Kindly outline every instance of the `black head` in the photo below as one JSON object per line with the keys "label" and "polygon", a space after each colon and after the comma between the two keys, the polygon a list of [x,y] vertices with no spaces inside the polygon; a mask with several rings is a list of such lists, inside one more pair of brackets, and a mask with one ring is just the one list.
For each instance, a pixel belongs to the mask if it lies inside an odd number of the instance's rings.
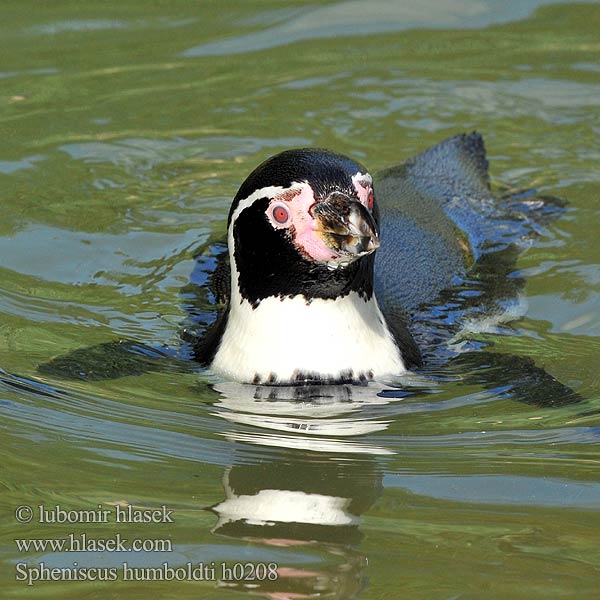
{"label": "black head", "polygon": [[229,215],[229,241],[238,288],[243,298],[256,305],[264,298],[304,295],[308,301],[314,298],[337,298],[354,290],[369,298],[372,293],[374,251],[379,245],[378,214],[370,175],[362,165],[344,156],[322,149],[298,149],[285,151],[265,161],[254,170],[242,185],[235,197]]}

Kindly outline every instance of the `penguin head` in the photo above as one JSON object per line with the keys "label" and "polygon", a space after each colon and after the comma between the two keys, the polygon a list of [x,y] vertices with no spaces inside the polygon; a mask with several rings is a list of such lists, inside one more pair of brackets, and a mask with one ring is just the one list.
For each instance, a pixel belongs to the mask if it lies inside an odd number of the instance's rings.
{"label": "penguin head", "polygon": [[332,299],[355,291],[367,297],[372,296],[373,252],[379,247],[379,229],[378,214],[371,177],[363,166],[347,157],[322,149],[297,149],[283,152],[266,160],[253,171],[242,185],[235,197],[229,214],[228,238],[232,267],[241,297],[255,306],[268,297],[304,295],[308,301],[314,298]]}

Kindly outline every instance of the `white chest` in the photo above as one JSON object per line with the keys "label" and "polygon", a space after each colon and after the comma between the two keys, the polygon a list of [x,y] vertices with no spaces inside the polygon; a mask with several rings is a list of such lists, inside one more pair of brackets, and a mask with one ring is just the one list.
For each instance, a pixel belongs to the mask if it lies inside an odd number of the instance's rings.
{"label": "white chest", "polygon": [[357,293],[353,292],[346,296],[335,300],[314,299],[308,305],[303,295],[285,299],[267,298],[254,308],[237,294],[232,298],[228,324],[213,362],[213,369],[230,379],[244,382],[265,383],[287,383],[301,380],[306,377],[335,381],[342,379],[368,379],[401,373],[406,370],[399,351],[388,329],[375,299],[365,301]]}

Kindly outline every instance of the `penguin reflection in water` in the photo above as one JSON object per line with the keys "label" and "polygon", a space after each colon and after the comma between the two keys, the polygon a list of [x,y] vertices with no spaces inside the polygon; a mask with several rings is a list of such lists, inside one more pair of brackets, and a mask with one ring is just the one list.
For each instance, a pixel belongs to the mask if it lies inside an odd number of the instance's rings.
{"label": "penguin reflection in water", "polygon": [[[393,382],[395,378],[420,367],[457,371],[464,380],[490,387],[522,385],[518,395],[526,401],[564,404],[577,396],[528,359],[484,351],[464,333],[467,323],[473,330],[495,331],[501,323],[519,315],[519,292],[525,281],[513,274],[517,255],[548,221],[565,211],[558,199],[524,194],[497,199],[491,195],[483,140],[478,133],[455,135],[402,164],[371,176],[365,167],[350,158],[322,149],[287,150],[265,161],[250,174],[234,198],[227,223],[227,244],[209,243],[197,256],[197,266],[182,296],[194,323],[183,329],[184,349],[175,354],[129,342],[103,345],[95,352],[77,351],[39,367],[43,373],[97,379],[136,373],[151,369],[189,369],[181,359],[192,358],[231,381],[274,386],[309,386],[324,384],[364,384],[371,380]],[[480,372],[482,367],[493,371],[493,382]]]}

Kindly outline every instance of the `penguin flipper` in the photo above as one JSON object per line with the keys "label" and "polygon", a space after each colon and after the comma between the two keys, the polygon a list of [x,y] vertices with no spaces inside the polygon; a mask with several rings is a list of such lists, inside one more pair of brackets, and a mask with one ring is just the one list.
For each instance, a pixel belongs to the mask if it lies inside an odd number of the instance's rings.
{"label": "penguin flipper", "polygon": [[36,371],[41,375],[71,380],[79,380],[96,381],[116,379],[127,376],[135,376],[150,372],[164,372],[181,373],[195,371],[194,364],[177,356],[174,352],[165,348],[155,347],[131,340],[116,340],[88,347],[80,348],[66,354],[58,356],[38,366]]}
{"label": "penguin flipper", "polygon": [[220,341],[226,329],[228,318],[228,311],[222,311],[218,316],[215,322],[201,335],[189,340],[192,345],[192,352],[194,360],[204,366],[210,365],[218,349]]}
{"label": "penguin flipper", "polygon": [[385,313],[386,323],[400,351],[405,368],[409,370],[422,367],[423,365],[423,358],[418,345],[409,329],[409,321],[408,316],[405,311],[398,306],[391,305],[386,307]]}
{"label": "penguin flipper", "polygon": [[191,283],[183,290],[182,294],[185,298],[184,306],[191,318],[190,325],[183,328],[181,332],[182,339],[190,345],[193,359],[203,365],[208,366],[214,357],[227,324],[229,303],[231,292],[231,284],[229,258],[226,241],[220,241],[204,247],[196,256],[196,267],[191,277]]}
{"label": "penguin flipper", "polygon": [[533,359],[519,355],[492,352],[488,351],[477,351],[456,355],[450,362],[448,366],[449,370],[458,370],[464,383],[471,385],[481,385],[488,390],[498,393],[501,397],[512,398],[523,403],[545,408],[556,408],[582,402],[584,398],[568,386],[562,383],[544,369],[536,365]]}

